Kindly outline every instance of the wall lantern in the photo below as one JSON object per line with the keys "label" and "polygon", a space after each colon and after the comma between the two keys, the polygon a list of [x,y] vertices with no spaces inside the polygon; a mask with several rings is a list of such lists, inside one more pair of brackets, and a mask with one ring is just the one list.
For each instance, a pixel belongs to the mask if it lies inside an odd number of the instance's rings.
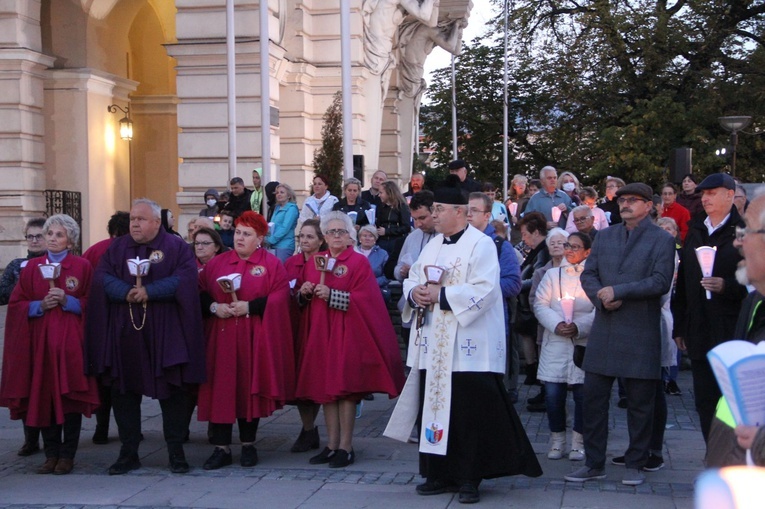
{"label": "wall lantern", "polygon": [[120,135],[121,139],[129,141],[133,139],[133,124],[130,118],[129,113],[129,106],[126,106],[123,110],[123,108],[115,104],[106,107],[110,113],[116,113],[119,109],[125,116],[119,121],[120,127]]}

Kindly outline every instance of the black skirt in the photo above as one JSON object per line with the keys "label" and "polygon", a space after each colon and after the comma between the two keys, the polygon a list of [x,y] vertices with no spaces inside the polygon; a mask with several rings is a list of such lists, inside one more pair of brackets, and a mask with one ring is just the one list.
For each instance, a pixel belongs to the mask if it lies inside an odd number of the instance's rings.
{"label": "black skirt", "polygon": [[[450,414],[450,432],[445,456],[424,453],[420,453],[420,473],[423,477],[460,483],[513,475],[525,475],[531,477],[542,476],[542,470],[520,420],[504,388],[501,375],[489,372],[453,372],[452,377],[452,398]],[[425,385],[425,371],[421,369],[420,398],[420,415],[418,422],[422,422],[422,407]]]}

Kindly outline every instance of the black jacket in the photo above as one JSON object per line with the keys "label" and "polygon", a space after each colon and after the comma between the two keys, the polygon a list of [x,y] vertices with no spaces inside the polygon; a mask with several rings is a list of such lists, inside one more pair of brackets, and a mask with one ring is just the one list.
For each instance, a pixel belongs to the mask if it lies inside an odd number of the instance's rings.
{"label": "black jacket", "polygon": [[252,191],[246,188],[245,188],[243,193],[239,196],[235,196],[231,193],[228,203],[224,206],[223,210],[231,212],[235,218],[239,217],[244,212],[251,209],[250,196],[251,198]]}
{"label": "black jacket", "polygon": [[[677,278],[677,290],[673,307],[674,327],[674,336],[684,337],[690,359],[703,360],[710,349],[723,342],[734,338],[734,331],[743,300],[748,293],[745,286],[739,284],[735,277],[737,266],[742,257],[738,249],[733,245],[736,227],[745,227],[744,222],[734,204],[727,223],[710,236],[703,222],[707,215],[698,216],[690,221]],[[725,282],[723,294],[712,294],[711,300],[706,299],[705,291],[701,285],[702,273],[694,250],[701,246],[717,246],[712,277],[723,277]]]}

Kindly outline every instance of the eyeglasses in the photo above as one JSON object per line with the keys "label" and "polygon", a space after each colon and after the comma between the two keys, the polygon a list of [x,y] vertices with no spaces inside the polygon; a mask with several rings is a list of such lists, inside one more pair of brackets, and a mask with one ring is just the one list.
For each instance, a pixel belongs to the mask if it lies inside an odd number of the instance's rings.
{"label": "eyeglasses", "polygon": [[616,184],[610,184],[606,185],[607,190],[608,189],[614,188],[618,188],[620,187]]}
{"label": "eyeglasses", "polygon": [[576,252],[577,251],[583,250],[584,248],[583,246],[575,245],[569,243],[565,243],[563,246],[565,250],[568,250]]}
{"label": "eyeglasses", "polygon": [[485,214],[490,212],[488,211],[486,211],[475,208],[470,208],[469,207],[468,212],[470,215],[477,214]]}
{"label": "eyeglasses", "polygon": [[574,217],[573,222],[576,223],[583,223],[587,221],[589,219],[593,217],[594,216],[587,216],[585,217],[579,217],[581,218]]}
{"label": "eyeglasses", "polygon": [[742,242],[745,236],[749,234],[765,234],[765,229],[754,230],[749,228],[743,228],[737,227],[736,230],[735,237],[738,242]]}
{"label": "eyeglasses", "polygon": [[638,201],[645,202],[649,201],[642,198],[633,196],[629,196],[627,197],[619,197],[616,202],[620,205],[627,203],[627,204],[632,205]]}
{"label": "eyeglasses", "polygon": [[214,244],[214,242],[212,241],[195,241],[194,244],[194,246],[208,246]]}
{"label": "eyeglasses", "polygon": [[31,242],[35,241],[38,242],[42,240],[43,239],[43,235],[42,234],[38,234],[34,235],[30,234],[25,237],[27,241]]}
{"label": "eyeglasses", "polygon": [[[430,207],[430,210],[431,214],[440,214],[444,212],[444,211],[448,209],[442,205],[434,205]],[[457,207],[456,206],[452,206],[452,208],[456,209]]]}
{"label": "eyeglasses", "polygon": [[348,230],[342,229],[334,229],[326,231],[326,236],[335,236],[337,237],[345,235],[349,233]]}

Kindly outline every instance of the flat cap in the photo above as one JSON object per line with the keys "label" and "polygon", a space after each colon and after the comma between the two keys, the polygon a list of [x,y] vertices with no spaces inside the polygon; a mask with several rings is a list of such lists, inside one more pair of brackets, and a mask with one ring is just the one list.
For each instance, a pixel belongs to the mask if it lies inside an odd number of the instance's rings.
{"label": "flat cap", "polygon": [[652,202],[653,195],[653,191],[650,186],[644,183],[639,182],[628,184],[621,188],[615,193],[617,198],[624,195],[634,195],[639,196],[647,201]]}
{"label": "flat cap", "polygon": [[723,173],[715,173],[706,177],[696,188],[697,193],[704,190],[719,188],[723,188],[735,191],[736,185],[734,180],[730,175]]}

